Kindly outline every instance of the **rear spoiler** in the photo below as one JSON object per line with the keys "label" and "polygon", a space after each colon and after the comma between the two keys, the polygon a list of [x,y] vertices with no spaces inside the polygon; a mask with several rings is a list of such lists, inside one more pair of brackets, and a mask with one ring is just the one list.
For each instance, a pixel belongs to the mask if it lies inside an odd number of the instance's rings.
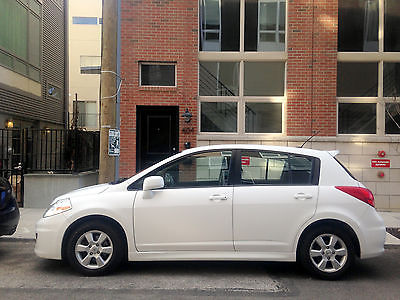
{"label": "rear spoiler", "polygon": [[326,151],[333,157],[334,157],[340,153],[340,151],[338,150],[332,150],[330,151]]}

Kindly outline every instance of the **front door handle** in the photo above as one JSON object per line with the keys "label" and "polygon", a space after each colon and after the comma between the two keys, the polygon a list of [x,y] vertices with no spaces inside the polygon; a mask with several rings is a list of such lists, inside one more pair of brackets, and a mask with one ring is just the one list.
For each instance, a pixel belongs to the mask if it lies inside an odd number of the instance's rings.
{"label": "front door handle", "polygon": [[223,201],[227,200],[227,197],[224,195],[213,195],[209,197],[209,200],[211,201],[220,202],[218,201]]}
{"label": "front door handle", "polygon": [[311,199],[312,197],[312,195],[310,194],[300,193],[298,193],[294,195],[294,198],[298,200],[302,200]]}

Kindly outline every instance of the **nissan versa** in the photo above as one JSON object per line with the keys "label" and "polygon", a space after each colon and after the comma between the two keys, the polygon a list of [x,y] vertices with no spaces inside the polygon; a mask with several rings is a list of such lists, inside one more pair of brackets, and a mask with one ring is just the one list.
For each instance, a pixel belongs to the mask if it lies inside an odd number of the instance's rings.
{"label": "nissan versa", "polygon": [[112,271],[124,261],[185,260],[225,260],[298,261],[312,274],[327,279],[338,278],[350,268],[356,257],[363,259],[380,255],[384,252],[385,227],[374,207],[374,198],[371,192],[352,176],[333,156],[338,153],[308,149],[249,145],[223,145],[202,147],[186,150],[160,162],[123,182],[111,184],[103,184],[78,190],[56,198],[36,225],[36,242],[35,251],[38,256],[50,259],[65,259],[75,269],[85,275],[100,275]]}

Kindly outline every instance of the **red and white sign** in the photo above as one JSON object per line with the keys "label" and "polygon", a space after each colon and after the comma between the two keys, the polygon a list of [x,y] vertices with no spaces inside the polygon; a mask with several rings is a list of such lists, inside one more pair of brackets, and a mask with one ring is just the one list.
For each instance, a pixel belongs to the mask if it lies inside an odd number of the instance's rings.
{"label": "red and white sign", "polygon": [[390,168],[390,160],[388,159],[371,159],[371,167],[374,168]]}
{"label": "red and white sign", "polygon": [[244,157],[244,155],[241,159],[241,164],[244,166],[249,166],[250,164],[250,157]]}

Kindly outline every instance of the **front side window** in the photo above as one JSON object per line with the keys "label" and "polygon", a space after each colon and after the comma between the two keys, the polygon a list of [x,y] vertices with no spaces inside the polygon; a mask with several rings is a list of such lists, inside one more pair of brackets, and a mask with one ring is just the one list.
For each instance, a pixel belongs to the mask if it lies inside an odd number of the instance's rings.
{"label": "front side window", "polygon": [[169,64],[147,63],[140,63],[140,86],[176,86],[175,64]]}
{"label": "front side window", "polygon": [[179,160],[155,172],[154,176],[161,176],[164,178],[165,188],[191,187],[225,186],[228,185],[229,173],[232,151],[217,151],[213,152],[210,152],[192,155]]}
{"label": "front side window", "polygon": [[264,151],[242,151],[241,158],[241,184],[260,185],[313,185],[317,184],[318,175],[316,173],[314,165],[316,159],[306,156],[283,153]]}

